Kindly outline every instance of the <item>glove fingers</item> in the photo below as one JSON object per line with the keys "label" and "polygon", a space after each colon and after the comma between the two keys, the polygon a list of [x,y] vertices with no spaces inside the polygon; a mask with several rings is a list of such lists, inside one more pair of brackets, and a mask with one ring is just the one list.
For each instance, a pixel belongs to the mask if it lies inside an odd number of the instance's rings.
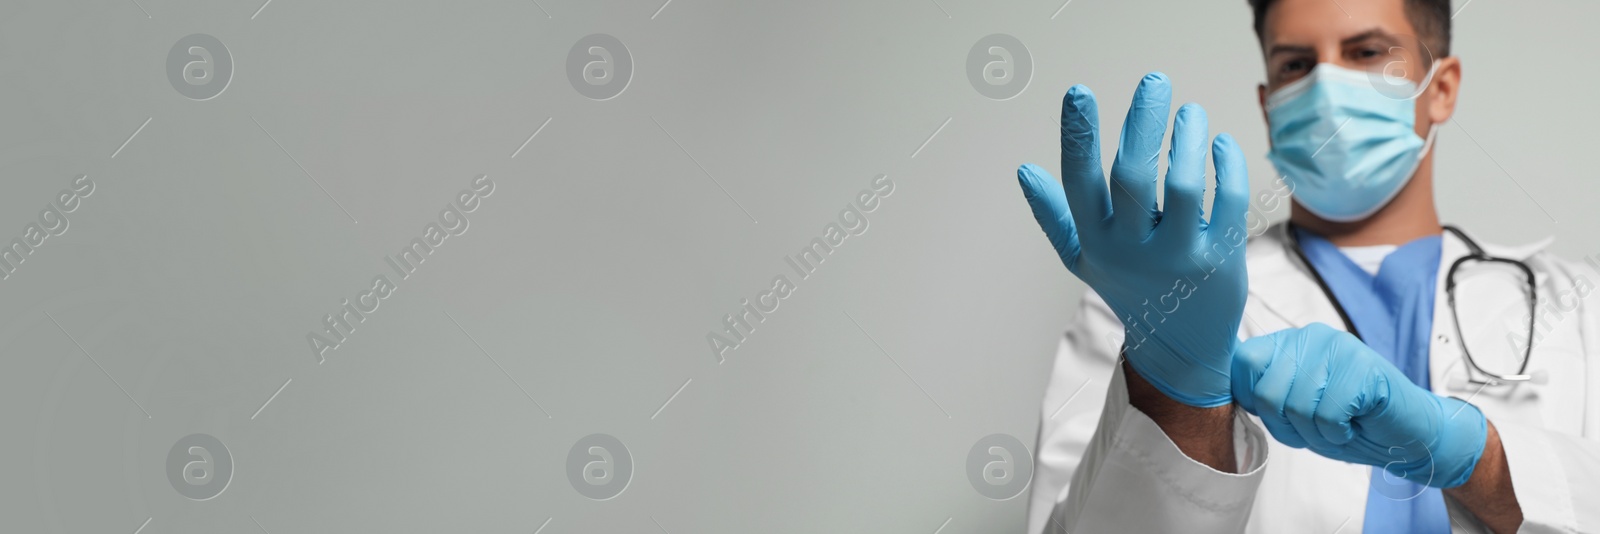
{"label": "glove fingers", "polygon": [[1029,203],[1035,219],[1047,236],[1063,262],[1069,270],[1076,273],[1077,263],[1081,249],[1071,210],[1061,183],[1051,177],[1048,172],[1031,163],[1022,165],[1018,170],[1018,179],[1025,197]]}
{"label": "glove fingers", "polygon": [[1136,241],[1142,241],[1153,227],[1158,213],[1155,208],[1158,161],[1170,111],[1171,87],[1166,75],[1152,72],[1144,77],[1136,90],[1122,129],[1118,152],[1111,171],[1111,195],[1114,224],[1119,233]]}
{"label": "glove fingers", "polygon": [[1075,207],[1074,213],[1080,226],[1087,227],[1092,223],[1098,223],[1110,216],[1112,207],[1106,182],[1104,168],[1101,160],[1100,125],[1096,98],[1089,88],[1080,84],[1069,89],[1063,99],[1060,121],[1060,130],[1062,182],[1069,202]]}
{"label": "glove fingers", "polygon": [[1157,232],[1166,238],[1182,242],[1193,242],[1204,220],[1203,207],[1206,149],[1209,134],[1206,113],[1198,104],[1188,103],[1179,108],[1173,123],[1169,165],[1165,180],[1165,191],[1162,209],[1162,215]]}
{"label": "glove fingers", "polygon": [[1334,445],[1345,445],[1354,439],[1355,433],[1352,424],[1356,415],[1364,412],[1370,396],[1367,389],[1367,383],[1364,379],[1364,373],[1343,368],[1332,373],[1322,401],[1316,409],[1316,422],[1317,430],[1324,440]]}
{"label": "glove fingers", "polygon": [[1239,343],[1231,360],[1230,379],[1235,400],[1243,409],[1252,414],[1260,415],[1256,405],[1255,389],[1258,382],[1272,361],[1276,349],[1278,334],[1254,337]]}
{"label": "glove fingers", "polygon": [[[1393,479],[1402,479],[1426,486],[1434,486],[1436,481],[1443,483],[1441,479],[1443,474],[1438,471],[1432,451],[1419,442],[1413,442],[1403,446],[1389,446],[1377,456],[1378,460],[1376,467],[1380,467],[1389,473]],[[1393,480],[1388,480],[1388,485],[1395,485]]]}
{"label": "glove fingers", "polygon": [[1245,348],[1235,354],[1242,353],[1246,360],[1242,364],[1236,361],[1234,365],[1261,369],[1252,389],[1246,392],[1234,391],[1236,397],[1249,395],[1256,414],[1276,439],[1290,447],[1307,448],[1309,444],[1289,415],[1289,396],[1297,376],[1298,356],[1294,351],[1298,349],[1293,342],[1299,330],[1285,330],[1246,341],[1240,346]]}
{"label": "glove fingers", "polygon": [[1328,356],[1323,347],[1305,345],[1304,336],[1301,336],[1298,367],[1295,379],[1291,386],[1285,406],[1286,417],[1313,450],[1320,452],[1335,449],[1334,444],[1325,438],[1320,429],[1317,417],[1320,405],[1327,397],[1325,396],[1328,383]]}
{"label": "glove fingers", "polygon": [[1212,159],[1216,172],[1216,191],[1207,232],[1212,236],[1213,241],[1229,238],[1236,231],[1238,236],[1248,235],[1247,219],[1250,193],[1246,160],[1236,141],[1227,132],[1217,136],[1212,143]]}
{"label": "glove fingers", "polygon": [[1275,413],[1260,414],[1261,421],[1271,435],[1280,442],[1291,447],[1305,449],[1310,445],[1300,436],[1298,431],[1283,417]]}

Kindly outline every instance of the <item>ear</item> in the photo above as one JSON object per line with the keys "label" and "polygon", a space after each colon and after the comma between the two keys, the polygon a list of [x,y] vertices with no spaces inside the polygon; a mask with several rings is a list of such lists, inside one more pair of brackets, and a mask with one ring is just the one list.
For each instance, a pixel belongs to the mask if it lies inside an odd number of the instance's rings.
{"label": "ear", "polygon": [[1437,60],[1438,64],[1431,87],[1429,89],[1430,94],[1424,109],[1426,116],[1432,124],[1441,124],[1447,121],[1452,117],[1459,93],[1462,72],[1459,57],[1449,56]]}
{"label": "ear", "polygon": [[1265,108],[1265,102],[1268,94],[1266,85],[1263,83],[1258,85],[1257,89],[1258,97],[1258,106],[1260,107],[1263,120],[1268,127],[1268,131],[1269,149],[1271,144],[1270,125],[1267,112]]}

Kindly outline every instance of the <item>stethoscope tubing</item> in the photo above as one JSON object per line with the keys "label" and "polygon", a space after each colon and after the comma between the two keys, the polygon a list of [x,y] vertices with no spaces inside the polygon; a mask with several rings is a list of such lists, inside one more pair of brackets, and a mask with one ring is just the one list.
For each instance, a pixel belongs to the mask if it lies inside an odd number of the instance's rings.
{"label": "stethoscope tubing", "polygon": [[[1487,382],[1468,377],[1472,382],[1490,385],[1531,381],[1532,377],[1526,373],[1532,355],[1535,315],[1537,311],[1537,282],[1531,268],[1523,262],[1513,259],[1490,256],[1475,242],[1454,226],[1444,224],[1443,229],[1453,234],[1469,247],[1469,254],[1454,261],[1446,275],[1446,293],[1458,339],[1465,339],[1459,319],[1456,315],[1453,273],[1464,261],[1473,260],[1509,263],[1516,266],[1526,274],[1529,285],[1528,301],[1530,306],[1529,321],[1529,339],[1518,373],[1514,375],[1502,375],[1485,370],[1477,365],[1464,343],[1461,348],[1464,360],[1471,370],[1491,378]],[[1300,245],[1295,226],[1291,223],[1285,226],[1289,247],[1305,267],[1328,301],[1335,309],[1348,332],[1360,339],[1362,337],[1344,307],[1338,300],[1325,280],[1305,255]]]}

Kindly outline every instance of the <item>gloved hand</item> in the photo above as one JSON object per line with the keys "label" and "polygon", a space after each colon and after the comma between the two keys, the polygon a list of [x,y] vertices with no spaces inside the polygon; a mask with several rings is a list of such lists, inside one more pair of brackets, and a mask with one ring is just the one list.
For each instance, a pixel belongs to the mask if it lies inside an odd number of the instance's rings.
{"label": "gloved hand", "polygon": [[1259,417],[1276,440],[1293,447],[1310,449],[1328,458],[1385,468],[1388,472],[1416,483],[1445,489],[1466,483],[1484,450],[1487,434],[1487,420],[1477,408],[1459,399],[1439,396],[1414,384],[1396,367],[1352,335],[1318,322],[1304,328],[1284,330],[1242,342],[1233,360],[1233,392],[1240,406]]}
{"label": "gloved hand", "polygon": [[1097,105],[1092,91],[1079,84],[1065,94],[1061,116],[1061,164],[1064,178],[1059,182],[1037,165],[1024,164],[1017,175],[1035,217],[1067,268],[1104,299],[1125,325],[1125,358],[1141,376],[1173,400],[1192,406],[1215,407],[1232,403],[1229,374],[1247,291],[1245,255],[1248,180],[1245,159],[1232,137],[1222,133],[1210,145],[1218,184],[1210,223],[1202,218],[1208,134],[1206,114],[1200,106],[1188,103],[1177,111],[1165,187],[1165,211],[1156,209],[1157,166],[1170,106],[1171,88],[1165,75],[1153,72],[1142,79],[1125,120],[1108,190],[1101,159]]}

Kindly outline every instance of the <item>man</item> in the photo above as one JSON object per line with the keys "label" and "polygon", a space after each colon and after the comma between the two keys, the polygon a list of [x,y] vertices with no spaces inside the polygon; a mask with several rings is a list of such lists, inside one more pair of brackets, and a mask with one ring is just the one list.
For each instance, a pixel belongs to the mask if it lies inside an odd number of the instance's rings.
{"label": "man", "polygon": [[1225,133],[1210,144],[1218,188],[1209,221],[1202,212],[1207,135],[1204,111],[1190,103],[1175,114],[1163,206],[1156,203],[1157,164],[1170,106],[1170,85],[1160,73],[1144,77],[1129,110],[1107,184],[1100,156],[1097,103],[1086,87],[1072,87],[1062,103],[1062,180],[1031,164],[1019,169],[1019,180],[1037,219],[1069,270],[1093,288],[1063,339],[1043,405],[1029,532],[1600,532],[1600,358],[1600,318],[1587,303],[1593,271],[1542,252],[1545,242],[1518,248],[1482,244],[1440,223],[1433,201],[1433,139],[1452,114],[1461,86],[1461,60],[1449,54],[1449,0],[1251,0],[1268,78],[1258,90],[1281,186],[1254,199],[1264,211],[1292,193],[1289,222],[1268,227],[1252,212],[1242,151]]}

